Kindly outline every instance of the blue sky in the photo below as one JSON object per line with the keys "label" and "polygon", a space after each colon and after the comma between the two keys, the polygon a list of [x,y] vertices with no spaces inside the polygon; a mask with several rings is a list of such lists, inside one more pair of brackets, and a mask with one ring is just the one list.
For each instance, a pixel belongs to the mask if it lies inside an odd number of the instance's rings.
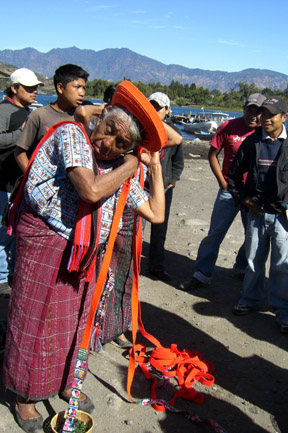
{"label": "blue sky", "polygon": [[1,3],[0,49],[21,49],[27,47],[32,47],[42,52],[47,52],[53,48],[78,47],[97,51],[107,48],[126,48],[166,64],[176,64],[188,67],[232,72],[250,68],[268,69],[288,74],[287,30],[288,0],[269,1],[265,0],[165,0],[148,0],[141,2],[126,0],[57,0],[25,0],[15,0],[11,3],[6,1]]}

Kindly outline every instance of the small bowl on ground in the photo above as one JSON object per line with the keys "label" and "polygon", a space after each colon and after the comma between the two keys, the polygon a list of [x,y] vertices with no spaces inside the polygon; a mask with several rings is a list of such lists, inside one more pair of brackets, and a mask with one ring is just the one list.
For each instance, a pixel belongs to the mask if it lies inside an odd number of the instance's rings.
{"label": "small bowl on ground", "polygon": [[[78,409],[76,418],[82,422],[86,424],[87,424],[88,428],[85,433],[91,433],[94,426],[94,422],[92,416],[89,414],[85,412],[79,410]],[[61,411],[54,416],[51,421],[51,426],[53,433],[58,433],[57,429],[56,431],[56,426],[60,424],[63,428],[65,417],[67,412],[63,411]]]}

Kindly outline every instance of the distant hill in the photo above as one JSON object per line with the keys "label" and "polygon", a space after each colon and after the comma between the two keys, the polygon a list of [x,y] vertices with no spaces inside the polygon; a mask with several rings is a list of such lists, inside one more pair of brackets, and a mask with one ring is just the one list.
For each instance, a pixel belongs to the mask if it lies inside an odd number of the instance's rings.
{"label": "distant hill", "polygon": [[[16,66],[12,64],[8,64],[0,61],[0,91],[4,91],[8,84],[7,79],[11,74],[17,67],[23,67],[21,66]],[[39,80],[45,83],[45,93],[54,93],[55,91],[54,85],[52,80],[46,77],[39,74],[37,70],[35,70],[36,74]],[[32,68],[28,68],[33,70],[35,69]],[[41,89],[40,87],[40,92],[38,93],[41,93]]]}
{"label": "distant hill", "polygon": [[238,82],[244,82],[250,84],[254,83],[258,89],[267,88],[285,90],[288,83],[288,75],[269,70],[255,69],[248,69],[238,72],[214,71],[188,68],[178,65],[167,65],[136,53],[126,48],[116,49],[107,49],[99,51],[71,47],[62,49],[53,49],[46,53],[42,53],[32,48],[26,48],[19,50],[0,50],[0,61],[20,67],[26,67],[46,77],[52,77],[56,68],[65,63],[74,63],[80,65],[90,73],[89,80],[97,78],[115,82],[121,80],[125,77],[135,81],[141,81],[145,83],[156,82],[163,84],[170,84],[172,80],[178,81],[183,84],[195,83],[197,87],[202,86],[211,90],[218,89],[222,92],[237,88]]}

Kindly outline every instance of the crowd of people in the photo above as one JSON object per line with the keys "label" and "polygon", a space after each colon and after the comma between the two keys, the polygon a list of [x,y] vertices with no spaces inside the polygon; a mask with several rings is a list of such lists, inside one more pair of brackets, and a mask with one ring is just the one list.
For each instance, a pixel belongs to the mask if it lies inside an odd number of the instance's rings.
{"label": "crowd of people", "polygon": [[[240,298],[233,311],[237,315],[244,315],[259,309],[259,303],[265,296],[268,289],[269,303],[282,332],[288,334],[288,295],[287,291],[288,253],[287,247],[288,231],[288,208],[287,147],[288,143],[285,122],[287,118],[288,107],[285,101],[278,97],[267,98],[260,94],[253,94],[248,97],[244,107],[243,117],[227,121],[220,126],[212,140],[208,157],[212,171],[217,179],[220,189],[214,205],[208,234],[201,242],[198,251],[194,273],[191,279],[180,284],[180,290],[191,291],[211,284],[213,271],[221,243],[236,215],[240,210],[245,233],[245,240],[238,253],[234,267],[234,272],[244,280]],[[271,256],[268,283],[268,288],[266,282],[266,263],[270,252]],[[224,152],[222,171],[217,156],[223,148]]]}
{"label": "crowd of people", "polygon": [[[104,344],[114,341],[121,347],[128,348],[133,344],[124,336],[131,322],[131,297],[133,274],[133,243],[142,218],[151,223],[149,270],[151,277],[167,282],[173,279],[165,267],[165,243],[173,190],[185,166],[181,132],[170,121],[170,101],[167,95],[157,92],[146,98],[132,83],[125,81],[115,87],[110,85],[99,108],[85,102],[85,87],[89,74],[78,65],[66,64],[55,70],[54,81],[57,97],[56,102],[30,112],[29,107],[36,99],[38,86],[44,86],[32,71],[22,68],[12,72],[6,93],[7,97],[0,105],[0,203],[2,215],[16,180],[23,172],[21,207],[18,220],[13,221],[9,236],[6,227],[0,226],[0,297],[10,297],[3,372],[5,387],[15,393],[15,417],[21,428],[30,433],[41,431],[44,420],[34,404],[55,395],[69,401],[76,359],[86,325],[95,286],[105,255],[114,216],[126,190],[124,209],[120,219],[106,279],[91,333],[91,350],[98,352]],[[285,125],[288,109],[285,101],[277,97],[269,98],[257,93],[249,96],[244,104],[242,117],[224,122],[218,129],[210,144],[208,160],[219,185],[219,191],[215,201],[208,234],[201,242],[192,278],[180,284],[179,289],[189,291],[207,288],[212,282],[213,272],[221,243],[238,212],[241,214],[245,235],[234,266],[235,274],[243,279],[243,290],[233,312],[238,315],[245,315],[257,309],[265,294],[265,265],[271,248],[271,259],[269,275],[269,302],[283,333],[288,333],[288,295],[287,291],[288,257],[288,224],[286,213],[288,198],[288,141]],[[81,392],[78,408],[90,413],[94,410],[93,399]],[[222,149],[225,155],[222,168],[218,158]]]}

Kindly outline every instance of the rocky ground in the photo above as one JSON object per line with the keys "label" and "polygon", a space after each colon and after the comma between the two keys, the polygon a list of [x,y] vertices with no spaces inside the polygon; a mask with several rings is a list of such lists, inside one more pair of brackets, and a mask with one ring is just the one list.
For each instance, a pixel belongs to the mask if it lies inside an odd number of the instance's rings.
{"label": "rocky ground", "polygon": [[[207,162],[208,143],[185,141],[185,167],[181,180],[175,188],[166,246],[167,269],[173,276],[172,282],[167,284],[150,278],[148,272],[148,259],[149,225],[146,226],[140,280],[140,294],[143,322],[146,330],[158,338],[165,347],[175,342],[180,350],[184,348],[201,352],[203,358],[213,362],[215,383],[212,387],[194,386],[206,395],[202,406],[180,398],[176,402],[176,407],[197,415],[202,419],[211,419],[221,424],[227,433],[288,433],[287,406],[287,352],[288,336],[281,333],[266,302],[261,311],[244,317],[233,316],[232,310],[241,289],[241,281],[233,275],[232,268],[237,251],[243,240],[243,230],[239,217],[235,220],[222,245],[211,286],[197,290],[191,294],[182,292],[177,289],[179,282],[191,277],[200,241],[208,231],[211,212],[218,187]],[[194,424],[182,415],[168,412],[157,412],[151,407],[132,404],[126,394],[127,353],[112,344],[107,344],[102,354],[90,356],[89,373],[83,388],[95,402],[96,409],[93,415],[95,423],[94,431],[100,433],[151,433],[155,432],[176,433],[189,432],[206,433],[216,431],[207,424]],[[22,431],[16,424],[10,410],[13,405],[13,395],[9,392],[5,392],[2,385],[0,391],[0,432],[18,433]],[[47,425],[52,415],[67,408],[65,402],[56,398],[37,405],[46,420],[44,432],[49,432]],[[137,369],[132,389],[132,393],[135,399],[150,398],[150,384]],[[160,395],[165,399],[171,399],[175,390],[173,381]],[[1,315],[5,315],[6,303],[1,299],[0,307]],[[145,340],[139,335],[139,342]]]}

